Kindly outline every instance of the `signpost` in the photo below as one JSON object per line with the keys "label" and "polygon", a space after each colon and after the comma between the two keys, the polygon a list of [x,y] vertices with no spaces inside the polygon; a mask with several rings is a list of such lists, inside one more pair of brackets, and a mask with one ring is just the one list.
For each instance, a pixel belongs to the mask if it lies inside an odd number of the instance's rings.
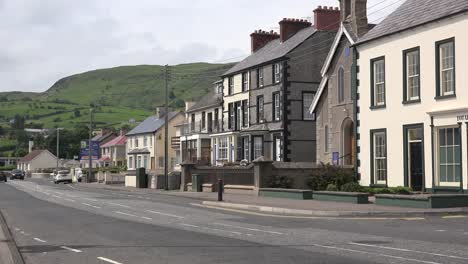
{"label": "signpost", "polygon": [[[87,140],[82,140],[80,146],[80,152],[79,159],[82,160],[89,160],[89,155],[90,151],[89,146],[89,141]],[[92,141],[91,152],[91,159],[94,160],[98,160],[100,155],[99,150],[99,142],[95,141]]]}

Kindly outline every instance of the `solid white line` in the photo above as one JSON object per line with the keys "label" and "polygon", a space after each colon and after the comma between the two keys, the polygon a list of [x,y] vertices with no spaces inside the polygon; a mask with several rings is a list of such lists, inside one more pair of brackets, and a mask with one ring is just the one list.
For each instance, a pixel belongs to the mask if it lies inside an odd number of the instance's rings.
{"label": "solid white line", "polygon": [[133,217],[140,218],[148,220],[152,220],[152,218],[147,217],[143,216],[139,216],[132,214],[122,212],[118,211],[115,211],[115,213],[119,214]]}
{"label": "solid white line", "polygon": [[467,218],[467,216],[463,215],[452,215],[450,216],[444,216],[441,218],[446,219],[450,219],[463,218]]}
{"label": "solid white line", "polygon": [[448,230],[434,230],[437,232],[446,232]]}
{"label": "solid white line", "polygon": [[145,211],[150,213],[162,215],[166,216],[173,217],[181,219],[185,218],[184,217],[176,215],[165,213],[155,211],[149,210],[145,210]]}
{"label": "solid white line", "polygon": [[378,253],[374,253],[365,251],[349,249],[347,248],[343,248],[331,246],[327,246],[323,245],[313,244],[313,246],[322,248],[333,249],[337,250],[346,251],[364,254],[381,256],[384,257],[398,259],[408,261],[423,263],[430,264],[442,264],[442,263],[427,261],[409,258],[401,257],[397,256],[389,255]]}
{"label": "solid white line", "polygon": [[129,206],[124,205],[111,202],[107,202],[110,204],[122,207],[127,208],[132,208]]}
{"label": "solid white line", "polygon": [[154,220],[152,218],[143,216],[140,218],[148,220]]}
{"label": "solid white line", "polygon": [[229,225],[230,224],[217,223],[212,223],[215,225],[219,225],[229,227],[235,228],[248,230],[250,231],[263,232],[273,234],[283,235],[283,233],[273,231],[269,231],[252,228],[248,228],[239,226]]}
{"label": "solid white line", "polygon": [[190,227],[201,228],[198,226],[189,224],[181,223],[179,224],[181,225]]}
{"label": "solid white line", "polygon": [[34,238],[34,240],[35,240],[42,243],[46,243],[47,241],[37,238]]}
{"label": "solid white line", "polygon": [[99,200],[88,198],[83,198],[83,199],[96,202]]}
{"label": "solid white line", "polygon": [[98,209],[101,209],[101,207],[95,206],[90,204],[84,203],[82,203],[83,205],[91,207]]}
{"label": "solid white line", "polygon": [[413,250],[398,248],[382,246],[372,245],[368,244],[356,243],[349,243],[349,244],[367,247],[379,248],[384,249],[394,250],[396,251],[411,252],[425,254],[437,256],[442,257],[452,258],[457,259],[461,259],[468,260],[468,258],[464,257],[455,256],[451,255],[447,255],[443,254],[433,253],[421,251]]}
{"label": "solid white line", "polygon": [[107,258],[101,257],[97,257],[97,259],[110,263],[115,264],[124,264]]}
{"label": "solid white line", "polygon": [[67,250],[77,253],[81,253],[83,251],[76,249],[70,248],[65,246],[61,246],[61,248]]}

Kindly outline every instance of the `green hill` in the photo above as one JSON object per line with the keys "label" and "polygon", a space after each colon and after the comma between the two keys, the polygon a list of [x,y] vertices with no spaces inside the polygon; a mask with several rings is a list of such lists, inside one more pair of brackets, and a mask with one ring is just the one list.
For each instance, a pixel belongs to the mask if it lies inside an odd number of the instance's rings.
{"label": "green hill", "polygon": [[[12,92],[0,93],[0,125],[7,126],[9,121],[17,114],[25,116],[27,124],[33,124],[38,127],[50,128],[57,127],[71,127],[80,123],[87,123],[89,119],[89,109],[91,104],[97,105],[97,112],[95,118],[98,127],[109,126],[119,127],[130,119],[142,120],[153,112],[156,106],[164,105],[164,67],[156,65],[137,65],[95,70],[62,78],[44,93],[30,93]],[[212,87],[212,83],[217,80],[219,75],[228,69],[233,64],[221,64],[193,63],[179,65],[170,67],[170,78],[169,86],[171,107],[181,109],[184,105],[184,100],[195,100],[204,94]]]}

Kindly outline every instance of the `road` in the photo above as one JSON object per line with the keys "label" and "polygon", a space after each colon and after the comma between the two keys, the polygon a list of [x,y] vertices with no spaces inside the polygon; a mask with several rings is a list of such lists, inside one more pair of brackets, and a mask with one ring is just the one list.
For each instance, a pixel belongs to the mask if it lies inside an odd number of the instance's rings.
{"label": "road", "polygon": [[330,263],[468,263],[468,219],[462,216],[397,219],[351,219],[329,218],[273,217],[199,207],[200,201],[157,193],[143,194],[127,191],[114,191],[76,185],[55,185],[46,180],[24,181],[12,181],[0,184],[0,207],[7,221],[26,263],[65,263],[69,264],[96,263],[126,264],[131,263]]}

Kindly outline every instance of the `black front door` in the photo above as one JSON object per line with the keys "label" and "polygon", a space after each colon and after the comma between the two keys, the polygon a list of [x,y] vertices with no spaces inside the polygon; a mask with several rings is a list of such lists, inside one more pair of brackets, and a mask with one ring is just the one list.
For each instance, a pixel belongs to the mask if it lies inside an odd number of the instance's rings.
{"label": "black front door", "polygon": [[423,167],[422,146],[422,142],[412,142],[410,143],[409,144],[409,148],[410,154],[409,161],[410,182],[411,188],[415,191],[422,191],[423,177]]}
{"label": "black front door", "polygon": [[417,124],[415,125],[408,125],[404,126],[404,144],[405,160],[404,158],[405,166],[405,186],[411,187],[415,191],[424,191],[424,130],[422,124]]}

